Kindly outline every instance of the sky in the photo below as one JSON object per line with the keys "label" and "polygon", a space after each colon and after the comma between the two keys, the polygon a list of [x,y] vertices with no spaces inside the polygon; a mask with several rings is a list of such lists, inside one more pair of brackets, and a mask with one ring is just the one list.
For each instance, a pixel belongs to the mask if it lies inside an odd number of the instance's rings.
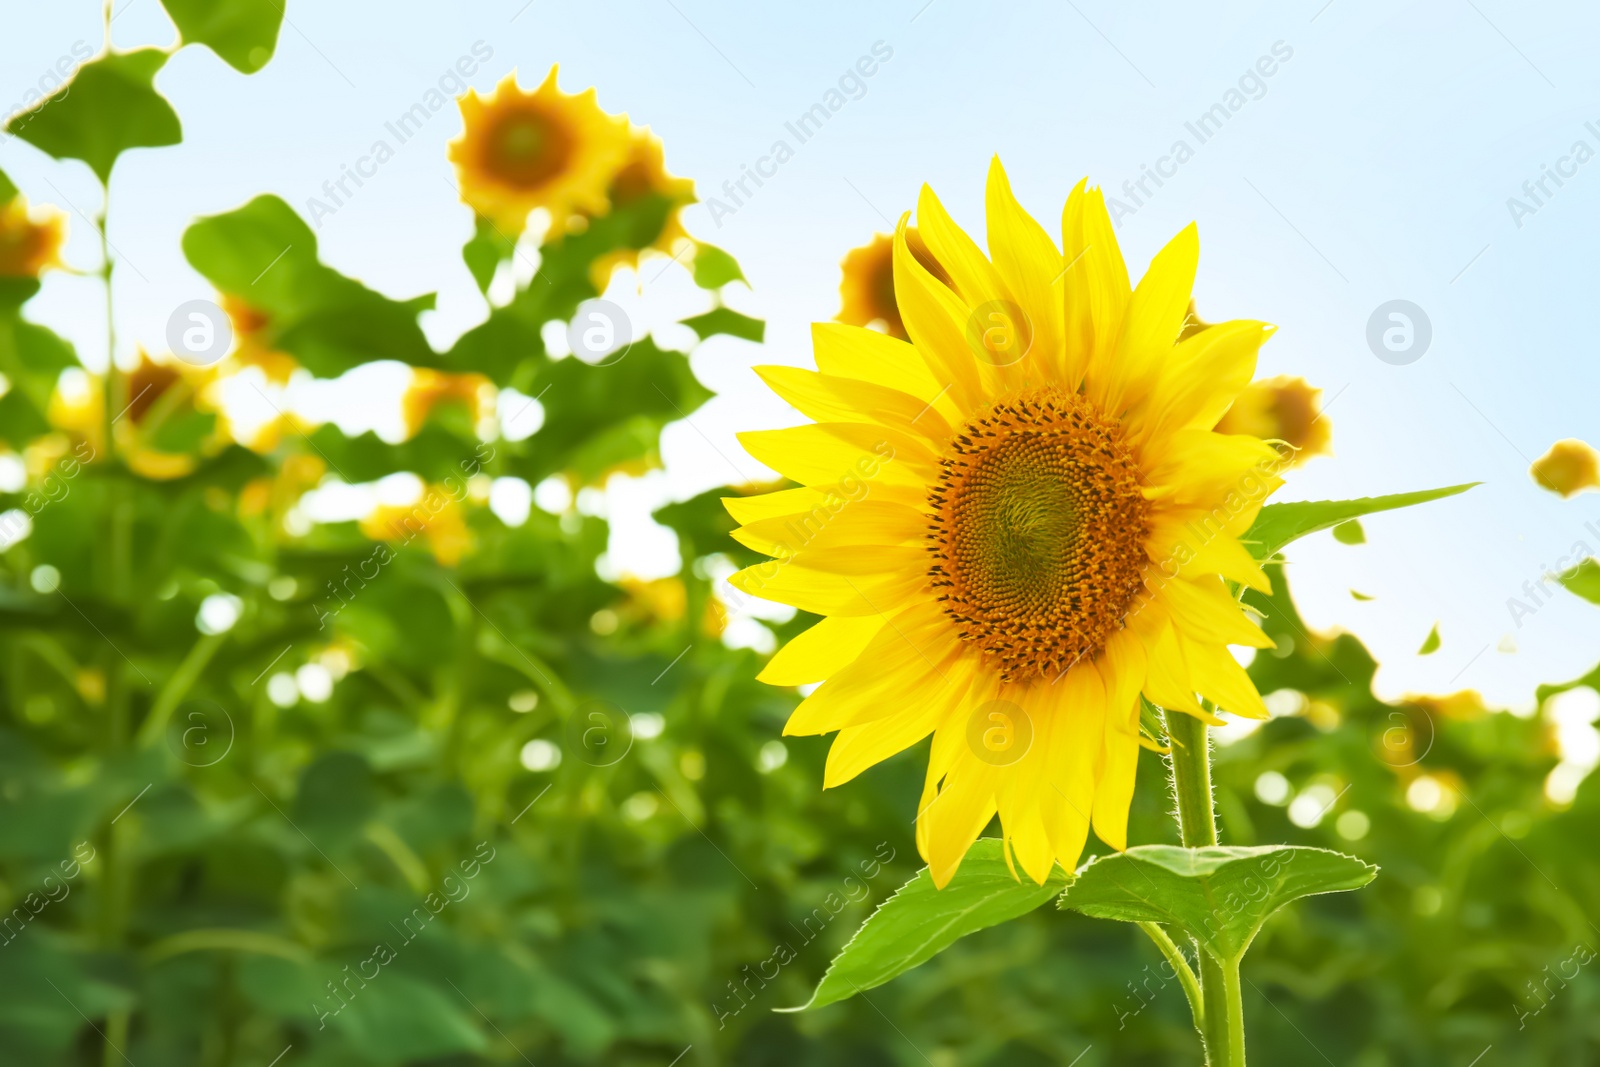
{"label": "sky", "polygon": [[[559,62],[563,89],[597,87],[601,104],[662,136],[670,170],[695,180],[704,201],[685,215],[690,232],[735,254],[751,282],[729,302],[769,322],[765,345],[715,337],[693,350],[692,367],[717,398],[663,435],[666,473],[613,491],[614,565],[649,573],[676,560],[670,539],[642,522],[650,505],[765,473],[737,446],[735,432],[800,421],[749,369],[762,363],[811,364],[808,325],[838,311],[839,258],[908,211],[926,181],[962,225],[981,235],[983,178],[998,152],[1024,205],[1053,229],[1068,190],[1084,175],[1118,199],[1118,236],[1133,275],[1176,231],[1197,220],[1203,248],[1195,296],[1204,319],[1258,318],[1280,327],[1263,352],[1260,375],[1297,374],[1323,389],[1336,451],[1293,472],[1278,499],[1340,499],[1481,480],[1465,496],[1366,520],[1367,543],[1348,547],[1321,533],[1290,548],[1288,576],[1309,625],[1356,632],[1380,660],[1380,696],[1476,689],[1495,705],[1530,707],[1535,686],[1584,674],[1600,656],[1600,618],[1592,605],[1536,585],[1564,557],[1600,553],[1600,494],[1563,500],[1534,486],[1526,468],[1558,438],[1600,439],[1600,365],[1590,311],[1600,274],[1592,227],[1600,209],[1600,77],[1591,56],[1600,10],[1566,2],[1527,7],[1504,0],[1298,0],[1275,3],[1125,5],[1103,0],[996,5],[960,0],[756,6],[715,0],[318,4],[290,0],[276,58],[247,78],[201,47],[181,50],[156,80],[185,123],[182,146],[127,154],[112,175],[111,211],[122,360],[139,345],[161,349],[173,309],[213,293],[183,259],[178,241],[189,222],[273,191],[302,211],[464,56],[489,54],[469,82],[485,92],[514,69],[530,87]],[[473,222],[454,190],[445,151],[461,120],[445,108],[316,230],[324,261],[393,297],[439,294],[423,326],[442,347],[488,311],[458,255]],[[102,39],[101,6],[89,0],[18,6],[0,43],[0,105],[8,113]],[[88,225],[101,196],[88,169],[3,138],[0,165],[29,197],[73,212],[68,261],[92,269],[99,255]],[[693,341],[671,323],[706,306],[679,267],[646,262],[638,278],[617,278],[610,294],[664,344]],[[104,366],[104,326],[92,280],[54,273],[28,313],[77,342],[86,364]],[[118,0],[112,33],[117,48],[173,43],[176,34],[156,0]],[[882,60],[820,132],[800,145],[784,128],[874,53]],[[1368,341],[1394,301],[1405,301],[1422,346],[1386,360]],[[736,205],[723,190],[783,138],[796,148],[772,178]],[[394,413],[375,404],[345,414],[381,427]],[[1441,647],[1416,654],[1437,622]],[[1198,124],[1221,103],[1227,121]]]}

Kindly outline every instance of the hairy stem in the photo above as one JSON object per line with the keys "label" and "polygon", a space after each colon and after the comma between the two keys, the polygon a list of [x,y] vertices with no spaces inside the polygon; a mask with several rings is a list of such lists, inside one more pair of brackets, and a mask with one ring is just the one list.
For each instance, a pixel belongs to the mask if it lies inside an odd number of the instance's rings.
{"label": "hairy stem", "polygon": [[[1182,843],[1185,847],[1200,848],[1218,844],[1211,780],[1210,749],[1206,723],[1188,714],[1167,712],[1165,717],[1171,746],[1170,767]],[[1238,961],[1222,964],[1201,945],[1197,945],[1204,1024],[1201,1028],[1210,1067],[1243,1067],[1245,1059]]]}

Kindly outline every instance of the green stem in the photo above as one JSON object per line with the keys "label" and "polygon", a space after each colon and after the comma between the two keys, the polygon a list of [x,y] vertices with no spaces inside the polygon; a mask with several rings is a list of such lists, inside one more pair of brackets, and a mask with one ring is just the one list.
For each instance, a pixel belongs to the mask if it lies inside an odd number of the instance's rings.
{"label": "green stem", "polygon": [[1157,946],[1174,970],[1190,1004],[1194,1023],[1198,1031],[1204,1034],[1204,997],[1196,976],[1181,951],[1159,924],[1151,922],[1136,923]]}
{"label": "green stem", "polygon": [[[1171,746],[1170,767],[1182,842],[1186,848],[1214,847],[1218,842],[1211,781],[1210,752],[1207,724],[1189,714],[1167,712],[1165,717]],[[1244,1067],[1245,1057],[1238,960],[1224,962],[1214,957],[1205,945],[1197,944],[1204,1024],[1201,1030],[1210,1067]]]}

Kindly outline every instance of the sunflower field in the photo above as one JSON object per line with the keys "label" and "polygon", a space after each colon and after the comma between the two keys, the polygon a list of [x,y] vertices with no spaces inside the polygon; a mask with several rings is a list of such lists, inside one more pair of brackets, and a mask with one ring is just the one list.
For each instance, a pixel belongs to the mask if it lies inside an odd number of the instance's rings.
{"label": "sunflower field", "polygon": [[[1211,320],[1191,299],[1200,245],[1191,225],[1145,267],[1124,262],[1101,190],[1087,181],[1026,209],[995,159],[984,192],[987,251],[926,187],[898,224],[841,250],[840,312],[813,330],[815,372],[760,358],[757,373],[808,422],[748,427],[738,465],[773,472],[658,507],[649,520],[677,545],[677,573],[645,579],[617,565],[608,485],[662,468],[661,436],[712,398],[689,359],[708,337],[764,344],[741,264],[685,220],[697,183],[668,169],[672,147],[557,69],[519,72],[475,52],[478,85],[421,106],[455,123],[448,208],[474,220],[460,258],[483,296],[483,320],[444,346],[422,326],[434,297],[392,297],[325,261],[317,216],[352,195],[342,177],[307,205],[265,193],[169,235],[207,288],[173,313],[164,349],[119,343],[118,161],[184,143],[185,124],[155,80],[180,49],[208,49],[242,79],[268,67],[289,24],[280,0],[159,0],[178,33],[172,47],[112,48],[85,49],[50,89],[4,120],[5,153],[92,171],[99,203],[0,177],[0,1063],[34,1067],[466,1067],[480,1064],[1022,1067],[1263,1064],[1451,1065],[1600,1063],[1600,862],[1600,788],[1570,756],[1600,710],[1600,669],[1542,687],[1531,715],[1492,708],[1473,691],[1387,702],[1374,695],[1375,657],[1351,634],[1317,632],[1295,608],[1294,543],[1304,536],[1384,548],[1388,510],[1455,507],[1467,484],[1331,502],[1274,499],[1331,440],[1320,389],[1296,376],[1256,377],[1267,323]],[[680,271],[700,300],[667,330],[637,331],[613,298],[647,272]],[[351,398],[379,373],[400,374],[392,432],[359,429],[302,401],[323,388]],[[98,349],[51,329],[35,301],[54,275],[83,280]],[[1533,480],[1563,495],[1600,483],[1594,449],[1568,440],[1534,464]],[[1588,558],[1553,579],[1551,594],[1600,603],[1600,563]],[[98,259],[66,255],[75,230],[93,230]]]}

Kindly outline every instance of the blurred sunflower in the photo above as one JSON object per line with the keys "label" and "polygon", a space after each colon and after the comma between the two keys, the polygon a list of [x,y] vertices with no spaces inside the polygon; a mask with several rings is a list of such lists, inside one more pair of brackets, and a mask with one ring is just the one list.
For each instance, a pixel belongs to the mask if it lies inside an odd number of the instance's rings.
{"label": "blurred sunflower", "polygon": [[799,735],[838,731],[825,767],[826,786],[840,784],[932,733],[931,753],[916,834],[937,886],[947,884],[970,845],[998,811],[1009,858],[1040,884],[1056,862],[1074,867],[1091,829],[1112,848],[1123,849],[1140,743],[1140,693],[1159,706],[1217,723],[1198,697],[1245,717],[1268,717],[1262,701],[1228,647],[1273,645],[1229,591],[1229,581],[1266,591],[1268,579],[1239,540],[1280,478],[1278,453],[1258,437],[1215,432],[1216,422],[1249,382],[1270,327],[1255,321],[1225,322],[1179,343],[1198,260],[1198,238],[1191,224],[1159,253],[1133,290],[1100,192],[1078,184],[1064,207],[1062,250],[1017,203],[997,159],[987,181],[988,258],[924,187],[917,222],[938,273],[915,254],[903,219],[892,249],[894,292],[911,343],[848,325],[814,326],[817,372],[789,367],[760,368],[768,385],[818,423],[741,435],[749,452],[802,487],[726,501],[741,542],[776,559],[740,571],[731,581],[744,592],[827,617],[778,652],[760,676],[776,686],[824,683],[799,705],[784,732]]}
{"label": "blurred sunflower", "polygon": [[550,212],[552,237],[566,232],[574,218],[604,213],[608,208],[607,193],[630,154],[630,140],[626,119],[608,114],[599,107],[593,87],[577,95],[563,94],[557,86],[557,67],[553,67],[544,82],[531,93],[519,88],[515,74],[508,75],[487,98],[472,90],[458,100],[465,126],[461,137],[449,145],[450,157],[458,172],[462,201],[513,237],[523,232],[529,212],[542,207]]}
{"label": "blurred sunflower", "polygon": [[441,372],[427,368],[413,368],[411,381],[402,397],[402,409],[408,436],[416,435],[435,408],[447,405],[458,405],[464,408],[474,430],[489,428],[479,425],[494,415],[497,394],[492,381],[482,374]]}
{"label": "blurred sunflower", "polygon": [[465,520],[463,505],[439,487],[428,486],[418,501],[409,505],[380,505],[359,522],[359,528],[363,534],[373,540],[408,545],[420,533],[437,561],[446,567],[456,567],[471,545],[471,535]]}
{"label": "blurred sunflower", "polygon": [[66,215],[58,210],[47,207],[30,210],[25,198],[19,195],[0,205],[0,277],[37,277],[46,269],[64,266],[59,254],[65,238]]}
{"label": "blurred sunflower", "polygon": [[1600,489],[1600,454],[1588,443],[1578,439],[1570,438],[1558,441],[1531,465],[1530,473],[1538,485],[1567,498],[1589,489]]}
{"label": "blurred sunflower", "polygon": [[235,346],[232,358],[243,366],[260,368],[269,381],[281,386],[287,384],[299,364],[292,356],[275,349],[269,339],[270,314],[231,294],[222,294],[219,299],[222,308],[228,316],[234,332]]}
{"label": "blurred sunflower", "polygon": [[1287,442],[1295,451],[1290,463],[1297,466],[1315,456],[1331,454],[1331,424],[1321,413],[1321,390],[1313,387],[1300,377],[1280,376],[1253,382],[1242,391],[1215,427],[1222,434],[1249,434],[1266,440]]}
{"label": "blurred sunflower", "polygon": [[[132,472],[153,480],[172,480],[192,473],[202,455],[214,452],[227,442],[207,390],[215,378],[214,369],[157,361],[141,350],[138,365],[126,375],[122,408],[111,422],[118,454]],[[96,458],[105,454],[105,384],[102,376],[79,371],[64,374],[51,398],[46,415],[52,425],[89,444]],[[192,447],[173,448],[178,443]]]}
{"label": "blurred sunflower", "polygon": [[[895,238],[885,234],[875,234],[871,241],[848,252],[841,263],[841,307],[835,321],[857,326],[881,326],[890,336],[903,340],[908,337],[895,296],[893,253]],[[907,226],[906,241],[912,253],[925,269],[946,286],[953,285],[948,276],[931,253],[916,228]]]}
{"label": "blurred sunflower", "polygon": [[647,128],[633,128],[630,133],[628,153],[623,164],[610,185],[608,194],[612,210],[624,210],[635,206],[652,197],[660,197],[668,205],[665,220],[656,236],[638,249],[626,248],[598,257],[590,266],[591,281],[596,291],[604,291],[614,270],[623,264],[636,269],[643,251],[654,250],[671,256],[689,238],[681,219],[682,209],[696,201],[694,182],[690,179],[673,176],[666,171],[662,141]]}

